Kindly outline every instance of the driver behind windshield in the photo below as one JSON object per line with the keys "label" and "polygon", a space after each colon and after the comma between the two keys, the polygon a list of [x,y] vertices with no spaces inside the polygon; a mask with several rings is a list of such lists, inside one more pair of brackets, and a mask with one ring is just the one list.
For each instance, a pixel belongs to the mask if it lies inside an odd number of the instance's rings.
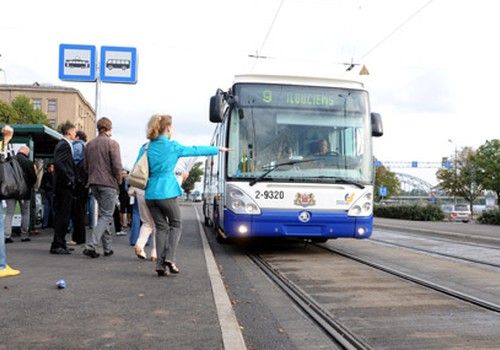
{"label": "driver behind windshield", "polygon": [[312,144],[311,147],[312,155],[324,155],[329,153],[329,149],[330,149],[328,140],[325,137],[317,142]]}

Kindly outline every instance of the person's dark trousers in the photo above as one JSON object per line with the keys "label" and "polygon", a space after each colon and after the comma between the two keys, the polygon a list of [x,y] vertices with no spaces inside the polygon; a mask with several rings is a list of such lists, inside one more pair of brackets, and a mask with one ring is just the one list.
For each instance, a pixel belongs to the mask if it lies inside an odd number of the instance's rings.
{"label": "person's dark trousers", "polygon": [[43,228],[52,227],[53,227],[53,197],[54,195],[52,191],[48,192],[44,192],[43,196],[44,200],[43,225],[42,223]]}
{"label": "person's dark trousers", "polygon": [[65,236],[66,236],[70,219],[71,219],[73,206],[73,192],[71,188],[56,188],[53,199],[54,209],[54,236],[53,241],[51,245],[51,250],[59,248],[67,249]]}
{"label": "person's dark trousers", "polygon": [[78,244],[84,244],[86,241],[85,216],[85,206],[88,199],[88,190],[83,184],[77,183],[75,188],[74,195],[74,200],[73,204],[74,206],[72,214],[73,227],[72,240]]}
{"label": "person's dark trousers", "polygon": [[115,230],[116,233],[122,231],[122,227],[120,221],[120,210],[118,206],[115,206],[115,209],[113,215]]}

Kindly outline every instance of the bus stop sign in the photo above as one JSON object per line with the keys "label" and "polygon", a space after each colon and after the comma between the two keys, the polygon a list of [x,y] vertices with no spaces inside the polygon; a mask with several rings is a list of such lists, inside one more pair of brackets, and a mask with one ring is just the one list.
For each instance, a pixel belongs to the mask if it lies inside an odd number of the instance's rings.
{"label": "bus stop sign", "polygon": [[135,84],[137,81],[137,52],[136,48],[126,47],[121,47],[101,46],[100,65],[100,80],[103,82],[126,83]]}
{"label": "bus stop sign", "polygon": [[71,81],[82,81],[91,82],[96,81],[96,46],[85,45],[61,44],[59,50],[59,79]]}

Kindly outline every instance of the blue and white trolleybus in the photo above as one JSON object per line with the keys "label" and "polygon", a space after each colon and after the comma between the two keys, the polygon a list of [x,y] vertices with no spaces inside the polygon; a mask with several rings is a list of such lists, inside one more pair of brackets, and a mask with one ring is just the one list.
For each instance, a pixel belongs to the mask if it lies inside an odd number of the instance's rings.
{"label": "blue and white trolleybus", "polygon": [[374,165],[372,150],[372,137],[383,133],[380,115],[371,112],[368,93],[361,82],[337,79],[264,75],[238,75],[227,92],[219,89],[210,100],[210,120],[217,124],[212,141],[213,145],[231,147],[233,151],[206,158],[203,207],[205,224],[213,226],[219,243],[227,238],[248,237],[295,237],[321,242],[333,238],[367,238],[372,234],[373,211]]}

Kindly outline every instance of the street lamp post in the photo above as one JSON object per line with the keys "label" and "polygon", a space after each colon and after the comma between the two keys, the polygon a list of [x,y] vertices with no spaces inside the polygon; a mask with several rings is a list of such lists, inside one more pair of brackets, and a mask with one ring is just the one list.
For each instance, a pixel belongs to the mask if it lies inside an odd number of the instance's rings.
{"label": "street lamp post", "polygon": [[[4,83],[7,84],[7,80],[6,73],[4,69],[0,68],[0,72],[2,72],[4,76]],[[0,56],[1,57],[2,57],[1,53]]]}
{"label": "street lamp post", "polygon": [[[457,157],[458,153],[457,149],[457,145],[453,140],[449,139],[448,138],[448,142],[452,143],[454,146],[454,177],[455,187],[458,182],[458,161]],[[454,194],[454,204],[457,204],[457,199],[455,193]]]}

